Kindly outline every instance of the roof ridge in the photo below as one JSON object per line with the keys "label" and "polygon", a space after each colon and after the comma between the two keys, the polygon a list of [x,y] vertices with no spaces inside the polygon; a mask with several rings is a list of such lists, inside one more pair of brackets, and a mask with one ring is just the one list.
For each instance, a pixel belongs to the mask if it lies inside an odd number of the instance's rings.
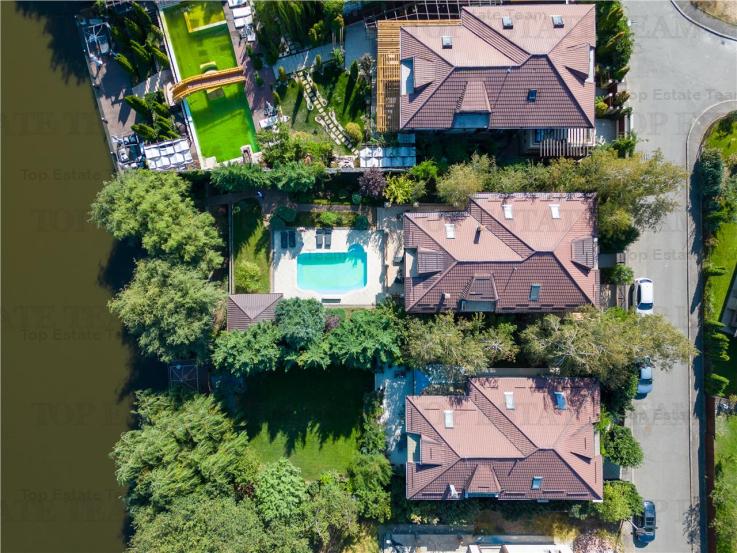
{"label": "roof ridge", "polygon": [[458,456],[456,460],[452,463],[448,465],[446,469],[441,472],[434,478],[428,482],[422,487],[417,490],[412,496],[413,497],[419,494],[432,484],[434,484],[440,477],[446,473],[461,461],[466,461],[459,456]]}
{"label": "roof ridge", "polygon": [[[416,411],[418,412],[431,428],[435,428],[433,424],[424,414],[420,408],[416,405],[412,399],[413,396],[406,396],[407,400],[409,400],[412,404]],[[446,441],[440,433],[436,431],[436,433],[440,439],[450,450],[459,459],[461,458],[460,454]]]}
{"label": "roof ridge", "polygon": [[[554,453],[565,465],[569,470],[572,475],[573,475],[590,491],[591,495],[599,499],[603,498],[598,495],[594,489],[589,484],[580,474],[577,470],[574,469],[571,465],[565,458],[558,450],[557,448],[551,448],[549,449],[540,449],[537,451],[550,451]],[[593,463],[595,458],[593,458],[592,461]]]}
{"label": "roof ridge", "polygon": [[[439,56],[437,57],[450,66],[450,70],[442,80],[438,81],[433,90],[423,102],[422,105],[426,105],[429,100],[435,95],[440,88],[456,70],[457,68],[453,66],[448,62]],[[411,123],[413,119],[417,116],[420,110],[418,108],[407,121],[399,127],[405,127]],[[424,43],[423,41],[423,45],[428,46]]]}
{"label": "roof ridge", "polygon": [[[461,11],[466,13],[487,28],[493,33],[514,48],[518,49],[523,52],[529,57],[532,54],[520,45],[514,42],[497,31],[477,16],[467,9],[472,6],[463,6]],[[498,48],[472,29],[467,27],[461,23],[462,25],[488,45],[498,50]],[[512,61],[516,61],[506,54],[502,53]],[[518,65],[522,65],[524,61],[518,63]]]}
{"label": "roof ridge", "polygon": [[572,33],[589,14],[594,8],[595,4],[590,4],[589,10],[586,11],[582,16],[558,41],[551,49],[550,47],[549,53],[551,53],[558,48],[559,45]]}
{"label": "roof ridge", "polygon": [[542,255],[548,255],[554,259],[556,263],[560,266],[562,270],[569,278],[584,297],[589,298],[589,296],[581,287],[578,282],[568,270],[555,253],[556,252],[547,252],[549,251],[539,252],[533,252],[533,254],[529,257],[531,257],[537,254]]}

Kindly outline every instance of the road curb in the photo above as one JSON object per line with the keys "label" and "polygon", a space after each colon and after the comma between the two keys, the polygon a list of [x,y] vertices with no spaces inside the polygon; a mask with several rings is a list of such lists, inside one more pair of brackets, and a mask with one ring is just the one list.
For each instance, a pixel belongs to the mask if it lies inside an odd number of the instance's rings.
{"label": "road curb", "polygon": [[714,29],[706,24],[702,23],[689,15],[678,5],[676,0],[671,0],[671,3],[682,16],[693,24],[710,33],[725,39],[733,41],[737,41],[737,38],[723,33]]}

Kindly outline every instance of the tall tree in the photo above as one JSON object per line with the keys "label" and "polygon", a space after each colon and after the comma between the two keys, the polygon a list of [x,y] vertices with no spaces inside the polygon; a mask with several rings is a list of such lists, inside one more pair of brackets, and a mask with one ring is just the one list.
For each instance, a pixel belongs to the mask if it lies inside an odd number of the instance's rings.
{"label": "tall tree", "polygon": [[360,513],[363,517],[383,522],[391,517],[391,498],[388,488],[392,474],[391,466],[386,456],[380,453],[372,454],[358,454],[348,468],[349,483],[350,489],[358,501]]}
{"label": "tall tree", "polygon": [[217,337],[213,346],[212,361],[215,367],[220,370],[226,370],[237,376],[247,376],[260,372],[275,370],[281,355],[281,350],[278,344],[280,333],[275,325],[268,321],[251,325],[246,331],[233,331],[221,332]]}
{"label": "tall tree", "polygon": [[338,474],[334,472],[329,472],[320,476],[318,480],[310,484],[308,491],[310,497],[307,507],[308,530],[311,536],[315,551],[319,553],[339,553],[344,551],[344,546],[358,535],[360,528],[358,522],[358,504],[355,498],[347,491]]}
{"label": "tall tree", "polygon": [[323,305],[315,299],[290,298],[281,301],[277,304],[275,312],[276,323],[287,346],[293,350],[301,350],[307,348],[321,339],[325,326],[326,315]]}
{"label": "tall tree", "polygon": [[212,216],[208,213],[198,212],[188,194],[189,184],[175,173],[136,170],[122,172],[104,184],[91,207],[91,220],[108,231],[115,239],[139,238],[143,246],[150,255],[167,257],[174,261],[195,265],[209,271],[221,264],[223,259],[220,250],[223,245]]}
{"label": "tall tree", "polygon": [[370,310],[356,311],[329,334],[331,356],[339,363],[347,367],[373,371],[377,363],[388,363],[400,358],[401,330],[396,314],[389,307],[380,307]]}
{"label": "tall tree", "polygon": [[302,514],[307,496],[307,486],[302,478],[300,469],[296,467],[285,458],[283,458],[275,462],[267,465],[258,475],[255,487],[255,500],[258,511],[262,519],[268,523],[277,521],[288,522],[293,520]]}
{"label": "tall tree", "polygon": [[593,508],[598,517],[603,521],[609,523],[617,523],[628,519],[637,513],[641,513],[643,509],[643,500],[632,483],[624,481],[613,481],[604,483],[604,493],[603,502],[593,504]]}
{"label": "tall tree", "polygon": [[141,508],[150,508],[153,513],[170,508],[176,499],[191,494],[201,493],[211,497],[229,497],[237,490],[244,490],[253,485],[258,469],[257,461],[250,451],[245,433],[236,431],[231,420],[222,411],[212,396],[197,395],[190,398],[169,394],[156,394],[149,392],[137,392],[134,413],[140,421],[140,428],[123,433],[111,454],[116,466],[116,479],[121,486],[127,487],[127,504],[135,512]]}
{"label": "tall tree", "polygon": [[493,163],[487,156],[474,154],[469,162],[451,166],[447,174],[440,179],[437,184],[438,194],[443,201],[459,208],[465,207],[469,197],[483,190],[488,180]]}
{"label": "tall tree", "polygon": [[225,293],[213,283],[207,282],[199,271],[185,266],[171,264],[164,260],[152,259],[137,262],[132,282],[109,302],[110,311],[119,317],[128,330],[138,339],[138,343],[144,353],[155,356],[165,362],[204,356],[209,336],[212,330],[214,309],[224,300]]}

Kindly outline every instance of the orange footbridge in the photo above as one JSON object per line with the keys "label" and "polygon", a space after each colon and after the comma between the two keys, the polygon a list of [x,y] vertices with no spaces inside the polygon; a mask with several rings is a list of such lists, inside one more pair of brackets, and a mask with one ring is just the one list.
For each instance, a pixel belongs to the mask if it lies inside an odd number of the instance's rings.
{"label": "orange footbridge", "polygon": [[204,90],[213,90],[227,85],[245,81],[244,69],[240,65],[232,68],[216,71],[210,71],[202,74],[189,77],[184,79],[172,87],[172,97],[174,102],[178,102],[187,96],[196,92]]}

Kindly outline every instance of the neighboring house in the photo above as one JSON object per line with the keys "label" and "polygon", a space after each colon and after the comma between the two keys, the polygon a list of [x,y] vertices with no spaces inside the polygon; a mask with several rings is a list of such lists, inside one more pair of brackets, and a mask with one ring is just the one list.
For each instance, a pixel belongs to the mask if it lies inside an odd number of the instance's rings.
{"label": "neighboring house", "polygon": [[600,415],[599,385],[595,379],[488,377],[469,379],[466,396],[407,396],[405,406],[407,449],[406,476],[406,497],[418,500],[455,500],[476,497],[496,498],[500,500],[601,500],[603,496],[603,474],[598,435],[595,427]]}
{"label": "neighboring house", "polygon": [[599,278],[594,194],[501,194],[483,193],[472,196],[465,212],[407,212],[404,216],[404,263],[405,309],[412,313],[429,313],[443,311],[476,312],[545,312],[569,310],[589,304],[599,306]]}
{"label": "neighboring house", "polygon": [[229,295],[227,301],[227,330],[245,330],[251,325],[258,322],[274,320],[276,304],[282,299],[283,294],[279,293],[266,293],[264,294],[237,294]]}
{"label": "neighboring house", "polygon": [[594,4],[535,4],[468,7],[461,9],[460,21],[427,21],[379,22],[377,38],[378,71],[377,76],[377,126],[380,131],[461,131],[521,129],[525,131],[525,147],[544,156],[584,156],[595,143],[595,112],[594,51],[596,40]]}

